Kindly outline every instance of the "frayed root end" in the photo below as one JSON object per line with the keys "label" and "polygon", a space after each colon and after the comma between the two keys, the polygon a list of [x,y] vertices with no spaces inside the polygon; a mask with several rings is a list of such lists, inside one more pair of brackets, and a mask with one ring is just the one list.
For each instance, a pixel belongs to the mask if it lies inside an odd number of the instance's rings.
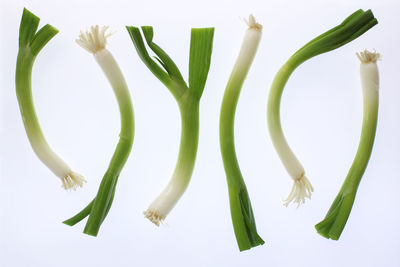
{"label": "frayed root end", "polygon": [[83,176],[79,174],[74,172],[71,172],[66,175],[66,176],[62,178],[62,187],[66,190],[76,190],[78,186],[79,187],[82,187],[83,185],[86,181]]}
{"label": "frayed root end", "polygon": [[148,219],[157,226],[160,226],[161,223],[162,225],[164,218],[165,220],[165,216],[160,215],[157,211],[151,210],[147,210],[144,212],[143,213],[147,219]]}
{"label": "frayed root end", "polygon": [[252,14],[250,15],[248,20],[244,19],[244,20],[248,26],[250,30],[251,29],[255,29],[261,31],[262,29],[262,25],[258,23],[253,15]]}
{"label": "frayed root end", "polygon": [[291,203],[297,203],[299,208],[300,204],[305,204],[305,199],[307,198],[311,199],[311,195],[314,190],[311,184],[305,175],[303,174],[301,177],[295,180],[291,191],[289,195],[285,201],[284,199],[284,206],[287,206],[286,207]]}
{"label": "frayed root end", "polygon": [[112,33],[107,33],[108,27],[108,26],[99,27],[97,24],[96,26],[92,26],[89,30],[85,32],[81,32],[78,39],[76,39],[76,42],[83,48],[89,52],[95,54],[105,48],[105,47],[107,43],[107,39],[111,34]]}
{"label": "frayed root end", "polygon": [[370,63],[376,63],[376,61],[381,59],[381,55],[378,53],[374,51],[375,52],[371,52],[365,49],[364,51],[357,53],[356,54],[356,55],[363,64]]}

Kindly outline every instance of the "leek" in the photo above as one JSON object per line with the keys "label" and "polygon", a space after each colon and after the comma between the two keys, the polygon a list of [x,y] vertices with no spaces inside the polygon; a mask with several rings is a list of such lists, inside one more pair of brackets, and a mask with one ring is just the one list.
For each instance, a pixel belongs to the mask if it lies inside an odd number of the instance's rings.
{"label": "leek", "polygon": [[51,149],[44,136],[39,123],[34,106],[31,87],[31,82],[32,70],[36,57],[42,49],[59,31],[55,28],[48,24],[37,31],[40,19],[25,8],[24,8],[20,26],[19,39],[19,48],[16,67],[16,75],[15,79],[16,85],[16,90],[19,106],[27,136],[34,151],[38,157],[55,175],[61,179],[63,188],[67,190],[70,189],[75,189],[82,186],[85,181],[81,175],[72,171],[70,167]]}
{"label": "leek", "polygon": [[330,208],[324,220],[317,224],[315,227],[318,233],[327,238],[335,240],[339,239],[349,217],[355,198],[359,184],[364,173],[371,155],[376,132],[379,100],[379,76],[376,62],[380,56],[378,53],[372,53],[366,50],[356,54],[361,62],[360,67],[360,72],[363,95],[363,121],[360,141],[357,152],[347,176],[338,194]]}
{"label": "leek", "polygon": [[102,223],[106,217],[112,204],[117,183],[120,174],[129,156],[132,147],[134,135],[134,117],[130,94],[124,77],[117,63],[112,55],[106,48],[107,38],[111,35],[106,33],[108,27],[103,27],[95,26],[85,33],[82,32],[76,42],[83,48],[94,55],[94,57],[108,79],[113,89],[118,102],[121,120],[121,127],[120,138],[108,168],[102,180],[97,194],[94,200],[85,208],[75,216],[68,220],[64,221],[64,223],[71,226],[77,223],[84,218],[89,215],[88,220],[83,232],[96,237]]}
{"label": "leek", "polygon": [[360,36],[378,23],[371,10],[364,11],[360,9],[348,17],[339,25],[312,40],[295,53],[281,68],[276,75],[272,84],[268,101],[268,125],[271,138],[277,152],[281,160],[287,171],[294,181],[292,189],[288,197],[284,202],[285,207],[292,202],[299,204],[305,203],[305,198],[310,198],[313,191],[313,187],[307,178],[303,167],[290,148],[284,136],[281,125],[280,116],[280,103],[284,87],[292,72],[300,65],[307,60],[313,57],[340,47],[346,44]]}
{"label": "leek", "polygon": [[251,204],[245,183],[242,176],[236,155],[234,140],[234,120],[236,108],[241,89],[254,58],[262,35],[262,26],[256,22],[254,17],[251,14],[247,23],[249,27],[246,32],[239,54],[226,87],[221,108],[220,121],[220,142],[221,150],[228,186],[232,221],[237,242],[240,251],[251,249],[253,247],[264,244],[264,242],[257,232],[255,220]]}
{"label": "leek", "polygon": [[189,65],[189,85],[186,84],[178,68],[171,58],[156,44],[153,41],[153,29],[150,25],[141,27],[143,34],[148,46],[156,55],[155,59],[159,62],[158,63],[151,58],[147,51],[139,29],[138,27],[126,26],[128,31],[139,56],[144,63],[155,76],[167,87],[174,97],[179,107],[181,118],[181,140],[178,158],[175,170],[169,183],[161,193],[150,205],[144,213],[145,217],[158,226],[166,217],[173,208],[185,191],[189,183],[194,168],[198,145],[199,129],[199,104],[205,85],[210,66],[214,28],[207,28],[191,29],[191,36]]}

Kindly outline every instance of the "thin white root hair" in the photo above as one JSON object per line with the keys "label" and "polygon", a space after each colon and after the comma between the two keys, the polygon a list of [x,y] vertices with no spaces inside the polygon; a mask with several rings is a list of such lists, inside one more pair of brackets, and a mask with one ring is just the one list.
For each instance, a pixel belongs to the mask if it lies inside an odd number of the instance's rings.
{"label": "thin white root hair", "polygon": [[244,20],[251,30],[252,29],[256,29],[261,31],[262,29],[262,25],[258,23],[257,22],[254,16],[251,14],[250,16],[249,14],[249,18],[248,20],[244,19]]}
{"label": "thin white root hair", "polygon": [[290,193],[288,197],[284,201],[284,206],[288,206],[291,202],[299,204],[298,205],[299,208],[300,204],[304,204],[305,202],[305,198],[307,198],[311,199],[311,195],[314,190],[311,184],[305,175],[303,174],[301,177],[295,180]]}
{"label": "thin white root hair", "polygon": [[77,173],[71,171],[71,172],[61,179],[62,181],[62,187],[66,190],[76,190],[78,186],[79,187],[82,187],[83,185],[86,181],[83,176]]}
{"label": "thin white root hair", "polygon": [[371,63],[369,62],[376,63],[376,61],[381,59],[381,55],[375,51],[374,52],[370,52],[366,49],[362,52],[361,52],[356,53],[356,55],[361,62],[365,64],[366,63]]}
{"label": "thin white root hair", "polygon": [[92,26],[90,29],[85,32],[81,31],[79,37],[76,41],[80,46],[89,52],[94,54],[104,49],[107,43],[107,38],[113,34],[111,33],[106,33],[109,27],[108,26],[104,26],[100,27],[97,24],[96,26]]}
{"label": "thin white root hair", "polygon": [[162,225],[164,218],[165,220],[165,216],[160,215],[157,211],[151,210],[147,210],[144,212],[143,213],[147,219],[148,219],[157,226],[160,226],[161,223]]}

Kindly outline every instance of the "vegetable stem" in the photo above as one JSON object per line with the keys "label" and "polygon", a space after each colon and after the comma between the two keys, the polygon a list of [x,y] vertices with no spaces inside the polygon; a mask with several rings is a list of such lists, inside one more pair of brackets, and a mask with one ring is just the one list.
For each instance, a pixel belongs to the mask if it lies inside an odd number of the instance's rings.
{"label": "vegetable stem", "polygon": [[270,135],[275,148],[285,168],[294,181],[292,189],[288,197],[284,202],[285,207],[292,202],[299,204],[305,203],[305,198],[310,198],[313,191],[313,187],[307,178],[303,167],[290,148],[283,133],[280,118],[280,104],[283,91],[285,85],[293,71],[300,65],[307,60],[313,57],[340,47],[355,39],[377,24],[377,21],[370,10],[364,11],[360,9],[348,17],[339,25],[312,40],[296,52],[281,68],[276,75],[272,84],[269,96],[267,118]]}
{"label": "vegetable stem", "polygon": [[181,138],[178,159],[174,172],[170,181],[166,187],[158,197],[151,203],[149,207],[144,213],[148,219],[158,226],[172,209],[185,191],[190,181],[187,177],[191,177],[194,167],[197,153],[199,130],[199,103],[195,96],[189,94],[184,96],[188,99],[180,102],[181,126]]}
{"label": "vegetable stem", "polygon": [[330,208],[324,220],[317,224],[315,227],[319,234],[327,238],[335,240],[339,239],[349,217],[355,198],[359,184],[365,171],[372,152],[376,132],[379,100],[379,80],[378,69],[376,63],[380,56],[378,53],[372,53],[366,50],[364,52],[356,53],[361,62],[360,69],[361,82],[363,91],[363,121],[360,142],[354,159],[348,174],[338,194]]}
{"label": "vegetable stem", "polygon": [[147,44],[156,55],[157,63],[151,58],[147,51],[142,37],[139,28],[135,27],[127,26],[128,31],[139,56],[152,73],[167,87],[176,100],[180,110],[182,127],[181,130],[181,139],[178,160],[172,178],[167,186],[155,200],[151,203],[149,207],[144,213],[145,217],[158,226],[166,217],[178,201],[185,191],[189,183],[194,167],[197,152],[199,133],[199,104],[205,85],[210,65],[214,28],[208,28],[192,29],[191,34],[191,41],[189,63],[189,87],[185,82],[178,68],[171,58],[156,44],[153,41],[153,28],[149,26],[143,26],[142,31]]}
{"label": "vegetable stem", "polygon": [[37,32],[36,31],[38,27],[40,19],[36,16],[24,8],[20,26],[19,45],[19,50],[17,58],[16,71],[16,92],[20,110],[27,135],[31,145],[34,151],[39,158],[55,175],[61,179],[63,188],[67,190],[71,189],[75,190],[78,186],[82,187],[83,183],[86,182],[80,174],[73,172],[69,166],[54,152],[48,144],[41,129],[36,113],[33,101],[31,85],[32,75],[32,70],[36,57],[44,46],[58,33],[58,30],[50,25],[46,25]]}
{"label": "vegetable stem", "polygon": [[247,30],[237,59],[226,87],[221,107],[220,122],[220,142],[221,152],[227,179],[230,203],[232,221],[237,242],[240,251],[251,249],[253,247],[264,244],[264,242],[257,232],[255,220],[247,189],[241,173],[236,154],[234,139],[234,121],[237,104],[242,86],[250,68],[257,51],[258,46],[262,35],[262,26],[256,22],[254,17],[250,15],[248,23],[249,28]]}
{"label": "vegetable stem", "polygon": [[102,180],[97,194],[93,201],[77,215],[66,221],[64,223],[71,226],[89,215],[84,231],[87,235],[97,236],[99,230],[102,223],[107,215],[112,204],[119,176],[129,156],[133,144],[134,132],[134,117],[130,94],[126,82],[118,65],[111,53],[105,48],[107,37],[111,34],[106,34],[107,27],[102,27],[96,26],[86,33],[81,33],[77,43],[85,49],[93,54],[97,62],[102,69],[113,89],[118,102],[120,112],[121,126],[120,138],[108,168]]}

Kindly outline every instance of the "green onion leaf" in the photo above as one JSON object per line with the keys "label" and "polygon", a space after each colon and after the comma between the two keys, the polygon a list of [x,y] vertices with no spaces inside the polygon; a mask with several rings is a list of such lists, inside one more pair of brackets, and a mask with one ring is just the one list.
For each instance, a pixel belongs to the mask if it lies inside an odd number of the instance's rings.
{"label": "green onion leaf", "polygon": [[155,62],[149,55],[144,44],[140,31],[137,27],[127,26],[127,30],[139,56],[152,73],[168,88],[176,100],[179,107],[181,116],[181,140],[178,158],[174,173],[169,183],[162,193],[155,199],[144,213],[147,218],[157,226],[163,221],[178,201],[185,191],[189,183],[194,167],[197,152],[199,131],[199,103],[201,95],[205,85],[209,69],[212,50],[212,45],[214,28],[192,29],[189,66],[189,81],[190,87],[188,87],[176,65],[166,52],[153,42],[153,28],[149,26],[142,27],[142,31],[148,45],[152,51],[156,54],[156,58],[160,65]]}
{"label": "green onion leaf", "polygon": [[331,51],[344,45],[360,36],[378,23],[371,11],[358,10],[352,14],[339,25],[312,40],[296,52],[281,68],[276,75],[272,84],[268,101],[268,125],[271,138],[277,152],[288,173],[294,181],[291,193],[285,201],[284,206],[294,202],[299,205],[305,202],[305,198],[311,198],[311,193],[313,192],[313,188],[305,175],[304,169],[290,148],[284,136],[280,120],[280,103],[284,87],[291,74],[300,64],[313,57],[323,53]]}
{"label": "green onion leaf", "polygon": [[141,59],[149,69],[165,86],[169,87],[171,82],[169,75],[166,71],[167,69],[166,65],[161,59],[157,58],[156,58],[159,63],[160,61],[160,63],[165,70],[162,69],[149,55],[146,48],[141,35],[139,28],[130,26],[126,27],[138,54]]}
{"label": "green onion leaf", "polygon": [[58,30],[52,26],[47,24],[37,32],[40,19],[36,16],[24,8],[20,26],[19,39],[19,50],[17,60],[15,81],[16,83],[16,92],[21,113],[25,129],[31,145],[34,151],[41,161],[57,176],[61,179],[63,188],[68,189],[76,189],[79,185],[81,188],[85,180],[81,175],[72,171],[68,165],[51,149],[46,140],[41,129],[36,113],[32,96],[31,82],[32,70],[36,57],[44,46],[58,33]]}
{"label": "green onion leaf", "polygon": [[171,58],[156,44],[153,41],[153,28],[150,26],[144,26],[140,28],[142,28],[143,34],[146,40],[147,44],[156,55],[158,56],[157,60],[162,63],[162,65],[166,70],[171,78],[181,83],[185,84],[185,82],[178,68]]}
{"label": "green onion leaf", "polygon": [[213,38],[213,28],[206,29],[192,29],[191,34],[191,45],[190,49],[189,70],[189,89],[194,93],[200,98],[203,92],[207,78],[210,66],[211,61],[211,57]]}
{"label": "green onion leaf", "polygon": [[257,232],[255,220],[247,189],[241,173],[236,155],[234,139],[234,119],[238,100],[242,86],[255,56],[262,34],[262,26],[256,22],[253,16],[251,15],[248,22],[249,27],[246,32],[239,55],[234,66],[225,91],[221,107],[220,120],[220,144],[222,157],[228,185],[229,196],[232,221],[237,242],[240,251],[251,249],[253,247],[264,244],[264,242]]}
{"label": "green onion leaf", "polygon": [[359,184],[365,171],[372,152],[376,132],[379,101],[379,77],[376,62],[381,56],[377,53],[372,53],[366,50],[356,54],[361,61],[360,72],[361,80],[363,91],[363,100],[364,104],[363,111],[363,121],[360,141],[357,152],[347,176],[338,194],[330,208],[324,220],[317,224],[315,227],[319,234],[329,239],[338,240],[348,220],[355,198]]}
{"label": "green onion leaf", "polygon": [[97,194],[93,201],[86,206],[83,210],[73,217],[63,222],[72,226],[89,215],[84,231],[87,235],[97,236],[101,225],[110,210],[114,197],[119,176],[129,156],[133,144],[134,132],[134,117],[130,94],[126,82],[118,65],[111,53],[105,48],[107,37],[111,34],[106,34],[108,27],[103,27],[95,26],[89,31],[81,34],[76,41],[83,48],[93,54],[96,60],[111,84],[118,102],[121,120],[121,127],[120,138],[108,168],[102,180]]}

